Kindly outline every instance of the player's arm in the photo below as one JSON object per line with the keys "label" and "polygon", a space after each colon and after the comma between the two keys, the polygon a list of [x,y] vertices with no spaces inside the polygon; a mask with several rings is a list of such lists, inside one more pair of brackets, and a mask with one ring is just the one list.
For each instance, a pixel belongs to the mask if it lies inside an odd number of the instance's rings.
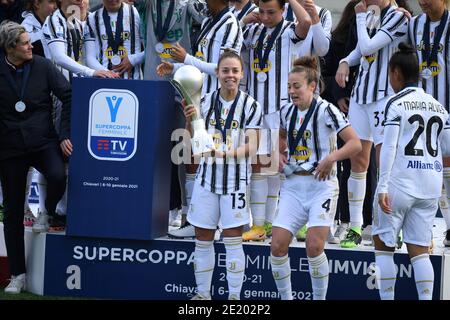
{"label": "player's arm", "polygon": [[367,13],[359,7],[362,2],[361,2],[355,7],[357,24],[358,46],[363,56],[367,56],[373,54],[393,42],[395,38],[405,36],[407,31],[407,19],[403,13],[396,11],[391,17],[385,18],[388,22],[381,27],[374,37],[370,38],[367,30],[366,21]]}
{"label": "player's arm", "polygon": [[330,178],[331,173],[334,163],[341,160],[348,159],[362,150],[360,139],[343,114],[333,105],[328,105],[325,109],[324,117],[326,125],[334,128],[339,136],[345,143],[342,147],[330,153],[322,160],[321,160],[316,169],[315,177],[319,180],[326,180]]}
{"label": "player's arm", "polygon": [[384,132],[384,137],[380,154],[380,167],[379,180],[377,188],[378,192],[378,201],[383,211],[387,213],[391,213],[390,201],[388,195],[388,185],[392,169],[396,156],[398,143],[400,136],[400,116],[395,116],[396,113],[390,109],[388,115],[385,115]]}
{"label": "player's arm", "polygon": [[258,142],[260,134],[259,129],[246,129],[245,132],[245,144],[238,147],[239,148],[228,150],[224,155],[228,158],[233,158],[237,159],[251,157],[255,157],[258,149]]}
{"label": "player's arm", "polygon": [[331,28],[332,24],[330,11],[326,10],[324,24],[322,24],[321,18],[320,18],[314,3],[312,0],[305,0],[303,5],[305,9],[308,13],[310,17],[312,22],[311,29],[313,35],[312,39],[313,43],[314,51],[318,56],[323,57],[328,53],[331,39]]}
{"label": "player's arm", "polygon": [[289,0],[289,3],[297,20],[297,23],[295,28],[295,32],[298,37],[302,39],[305,39],[309,31],[311,24],[311,19],[309,15],[303,7],[298,0]]}
{"label": "player's arm", "polygon": [[329,179],[331,172],[333,166],[335,162],[350,158],[351,157],[361,151],[362,149],[361,143],[359,138],[354,130],[351,126],[347,126],[338,133],[339,137],[346,143],[342,147],[336,150],[331,153],[324,159],[319,163],[315,171],[315,178],[321,181]]}
{"label": "player's arm", "polygon": [[245,121],[245,144],[235,149],[232,149],[226,152],[226,157],[231,158],[241,158],[252,157],[256,156],[257,151],[259,143],[260,131],[262,119],[262,109],[260,105],[257,101],[254,101],[252,105],[245,112],[249,115]]}

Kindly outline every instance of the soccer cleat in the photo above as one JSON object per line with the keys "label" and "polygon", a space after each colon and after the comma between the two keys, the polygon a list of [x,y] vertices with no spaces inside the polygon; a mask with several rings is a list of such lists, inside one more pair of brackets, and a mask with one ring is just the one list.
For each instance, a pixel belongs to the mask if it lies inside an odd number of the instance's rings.
{"label": "soccer cleat", "polygon": [[24,218],[23,222],[24,226],[29,227],[33,226],[34,222],[35,224],[36,219],[34,215],[31,210],[29,210],[29,209],[25,211]]}
{"label": "soccer cleat", "polygon": [[403,245],[403,239],[402,230],[400,230],[400,232],[397,238],[397,249],[401,249]]}
{"label": "soccer cleat", "polygon": [[450,229],[448,229],[445,233],[446,236],[445,237],[443,241],[443,245],[446,247],[450,247]]}
{"label": "soccer cleat", "polygon": [[341,241],[344,240],[347,234],[349,225],[346,223],[341,222],[337,227],[337,228],[334,234],[328,242],[332,244],[340,244]]}
{"label": "soccer cleat", "polygon": [[191,298],[191,300],[211,300],[211,296],[209,295],[203,295],[199,293],[196,294],[196,295]]}
{"label": "soccer cleat", "polygon": [[265,222],[264,225],[264,227],[266,234],[267,237],[271,237],[272,235],[272,223],[270,222]]}
{"label": "soccer cleat", "polygon": [[181,225],[181,214],[179,210],[178,209],[174,209],[169,211],[169,226],[174,227],[178,227],[178,229]]}
{"label": "soccer cleat", "polygon": [[49,219],[49,225],[48,232],[64,232],[66,227],[66,215],[54,215],[56,216],[51,216]]}
{"label": "soccer cleat", "polygon": [[25,290],[26,286],[26,278],[25,273],[24,273],[17,276],[12,276],[10,280],[11,280],[7,287],[4,290],[5,293],[12,294],[18,294]]}
{"label": "soccer cleat", "polygon": [[253,225],[249,231],[243,233],[242,236],[243,241],[262,241],[266,239],[266,232],[264,226],[259,226]]}
{"label": "soccer cleat", "polygon": [[362,241],[362,238],[359,232],[353,228],[350,228],[345,239],[340,242],[340,246],[343,248],[354,248],[358,246]]}
{"label": "soccer cleat", "polygon": [[186,224],[186,225],[178,229],[170,231],[167,234],[169,238],[178,239],[195,238],[195,228],[194,226],[190,224]]}
{"label": "soccer cleat", "polygon": [[297,241],[304,242],[306,239],[307,229],[308,229],[306,225],[305,225],[297,232],[296,237]]}
{"label": "soccer cleat", "polygon": [[47,232],[49,227],[49,218],[48,214],[44,213],[40,213],[40,214],[33,225],[32,230],[32,231],[36,233],[40,233]]}

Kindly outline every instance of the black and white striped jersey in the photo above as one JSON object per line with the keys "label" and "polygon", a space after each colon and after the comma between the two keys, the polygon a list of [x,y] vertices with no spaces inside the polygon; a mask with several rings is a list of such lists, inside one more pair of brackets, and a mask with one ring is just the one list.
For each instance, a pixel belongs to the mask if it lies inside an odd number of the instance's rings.
{"label": "black and white striped jersey", "polygon": [[[301,164],[308,163],[315,166],[329,154],[337,149],[337,140],[336,135],[342,130],[350,125],[345,116],[339,109],[329,102],[318,97],[315,109],[304,131],[303,135],[295,149],[294,155],[288,150],[288,161],[293,165],[301,166]],[[289,132],[295,138],[306,116],[308,109],[303,111],[291,103],[282,107],[280,114],[281,128],[285,130],[289,136]],[[294,149],[289,144],[289,138],[287,140],[288,148]]]}
{"label": "black and white striped jersey", "polygon": [[448,119],[448,114],[444,107],[435,99],[430,94],[426,94],[422,88],[412,87],[406,87],[388,100],[385,110],[384,131],[385,135],[380,158],[380,171],[379,192],[387,192],[388,185],[392,184],[407,194],[420,199],[426,199],[439,198],[441,194],[443,165],[442,154],[442,148],[448,149],[450,128],[447,123]]}
{"label": "black and white striped jersey", "polygon": [[31,42],[33,46],[33,53],[41,54],[44,57],[49,57],[50,55],[48,47],[43,41],[42,29],[43,25],[36,13],[29,11],[25,11],[22,15],[24,19],[21,24],[26,30],[30,37]]}
{"label": "black and white striped jersey", "polygon": [[[423,77],[419,83],[426,93],[430,94],[444,106],[448,111],[450,107],[450,22],[450,13],[447,18],[443,23],[445,23],[445,28],[442,35],[437,52],[437,59],[432,67],[432,76],[427,79]],[[424,34],[426,19],[427,19],[426,14],[422,14],[412,18],[409,25],[409,37],[412,45],[416,48],[420,66],[422,70],[427,62],[424,58],[423,50],[425,49],[424,38]],[[430,49],[432,49],[434,40],[440,21],[435,22],[430,22]]]}
{"label": "black and white striped jersey", "polygon": [[70,82],[73,76],[93,76],[94,70],[86,67],[85,64],[83,36],[84,32],[84,28],[82,24],[77,18],[71,17],[69,21],[61,11],[61,9],[58,9],[47,17],[44,23],[42,31],[43,35],[43,41],[49,49],[50,55],[48,58],[55,62],[59,61],[58,56],[66,58],[66,62],[62,65],[56,64],[60,70]]}
{"label": "black and white striped jersey", "polygon": [[[269,42],[271,35],[275,28],[268,29],[262,24],[255,24],[249,27],[244,33],[244,46],[249,49],[250,73],[249,93],[260,103],[263,109],[263,114],[267,114],[276,112],[280,109],[282,105],[288,103],[288,91],[287,87],[288,79],[288,75],[291,68],[293,53],[297,45],[302,39],[295,34],[295,23],[284,20],[281,29],[270,51],[267,61],[263,64],[263,68],[261,69],[257,52],[259,39],[262,32],[267,32],[264,38],[263,53]],[[263,82],[258,81],[258,73],[265,72],[268,78]]]}
{"label": "black and white striped jersey", "polygon": [[[249,55],[249,51],[247,48],[243,47],[241,51],[241,56],[244,62],[244,77],[241,82],[240,86],[241,90],[248,91],[248,85],[250,81]],[[247,15],[256,10],[258,10],[258,7],[250,0],[241,10],[237,10],[233,7],[231,7],[233,13],[240,22],[246,15]]]}
{"label": "black and white striped jersey", "polygon": [[[202,98],[201,107],[202,116],[205,121],[207,132],[213,135],[214,141],[217,149],[222,149],[224,144],[227,150],[235,149],[245,144],[245,130],[250,129],[260,129],[262,114],[260,105],[249,95],[241,90],[240,92],[231,122],[231,128],[227,130],[225,142],[223,142],[221,133],[216,130],[216,124],[215,103],[218,102],[218,110],[220,110],[220,121],[223,125],[226,121],[234,101],[226,101],[221,98],[217,99],[220,89],[208,94]],[[234,159],[217,159],[213,162],[211,158],[206,159],[202,157],[197,173],[197,178],[202,186],[208,190],[217,194],[228,194],[239,190],[246,186],[250,181],[251,169],[251,163],[250,158]]]}
{"label": "black and white striped jersey", "polygon": [[388,71],[389,61],[391,57],[398,49],[398,43],[407,41],[407,36],[408,20],[402,12],[396,10],[395,6],[389,6],[382,10],[380,16],[377,16],[375,11],[357,14],[358,45],[352,53],[344,60],[348,61],[350,66],[360,65],[357,78],[352,93],[352,98],[359,104],[370,104],[394,93],[389,82]]}
{"label": "black and white striped jersey", "polygon": [[[243,39],[242,32],[237,19],[231,11],[227,8],[228,11],[222,15],[218,21],[214,24],[214,18],[212,17],[205,18],[200,31],[199,36],[193,49],[193,53],[196,58],[207,63],[217,64],[218,60],[225,49],[231,49],[238,54],[240,54]],[[213,74],[209,73],[204,75],[204,83],[202,89],[202,96],[215,90],[220,86],[217,77]]]}
{"label": "black and white striped jersey", "polygon": [[305,56],[316,55],[322,57],[327,54],[329,49],[329,45],[331,41],[332,19],[331,13],[328,9],[320,7],[316,5],[316,9],[320,19],[320,24],[312,25],[304,41],[299,44],[296,49],[294,54],[296,59]]}
{"label": "black and white striped jersey", "polygon": [[[114,55],[118,56],[122,59],[127,56],[134,66],[132,74],[124,73],[124,78],[129,79],[142,79],[142,74],[141,65],[138,61],[137,57],[141,56],[141,60],[144,58],[141,52],[140,19],[136,8],[128,3],[122,3],[122,29],[121,40],[117,53],[113,53],[113,49],[108,42],[108,37],[103,16],[105,9],[103,7],[89,15],[85,37],[86,47],[90,49],[86,52],[88,63],[91,58],[98,61],[103,68],[111,70],[113,66],[111,60]],[[107,12],[109,19],[112,33],[114,37],[116,29],[118,16],[119,12]],[[88,42],[95,42],[95,46],[90,46]]]}
{"label": "black and white striped jersey", "polygon": [[250,1],[240,10],[238,10],[233,6],[231,6],[231,10],[234,15],[238,18],[238,21],[242,20],[244,17],[252,12],[259,7],[255,5],[252,0],[248,0]]}

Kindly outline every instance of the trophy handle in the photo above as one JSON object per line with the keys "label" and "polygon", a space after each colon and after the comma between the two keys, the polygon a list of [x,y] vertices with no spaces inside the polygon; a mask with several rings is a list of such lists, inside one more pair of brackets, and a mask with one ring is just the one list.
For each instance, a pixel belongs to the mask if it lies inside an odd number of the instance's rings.
{"label": "trophy handle", "polygon": [[185,100],[187,105],[194,105],[194,106],[196,110],[196,115],[192,116],[191,119],[193,121],[198,120],[200,116],[199,112],[200,112],[199,108],[200,107],[195,105],[193,100],[191,96],[181,84],[177,81],[173,79],[169,81],[172,85]]}

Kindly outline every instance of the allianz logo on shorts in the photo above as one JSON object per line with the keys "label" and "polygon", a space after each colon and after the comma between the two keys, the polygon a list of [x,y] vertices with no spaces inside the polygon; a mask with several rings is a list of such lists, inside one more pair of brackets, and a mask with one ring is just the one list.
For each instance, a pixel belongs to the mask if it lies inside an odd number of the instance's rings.
{"label": "allianz logo on shorts", "polygon": [[93,93],[90,99],[89,106],[88,151],[95,159],[109,161],[127,161],[133,157],[137,148],[138,118],[139,102],[135,94],[128,90],[116,89],[99,89]]}
{"label": "allianz logo on shorts", "polygon": [[433,162],[435,163],[428,163],[417,160],[412,160],[408,161],[407,169],[427,170],[436,170],[434,171],[441,172],[442,170],[442,164],[438,161]]}

